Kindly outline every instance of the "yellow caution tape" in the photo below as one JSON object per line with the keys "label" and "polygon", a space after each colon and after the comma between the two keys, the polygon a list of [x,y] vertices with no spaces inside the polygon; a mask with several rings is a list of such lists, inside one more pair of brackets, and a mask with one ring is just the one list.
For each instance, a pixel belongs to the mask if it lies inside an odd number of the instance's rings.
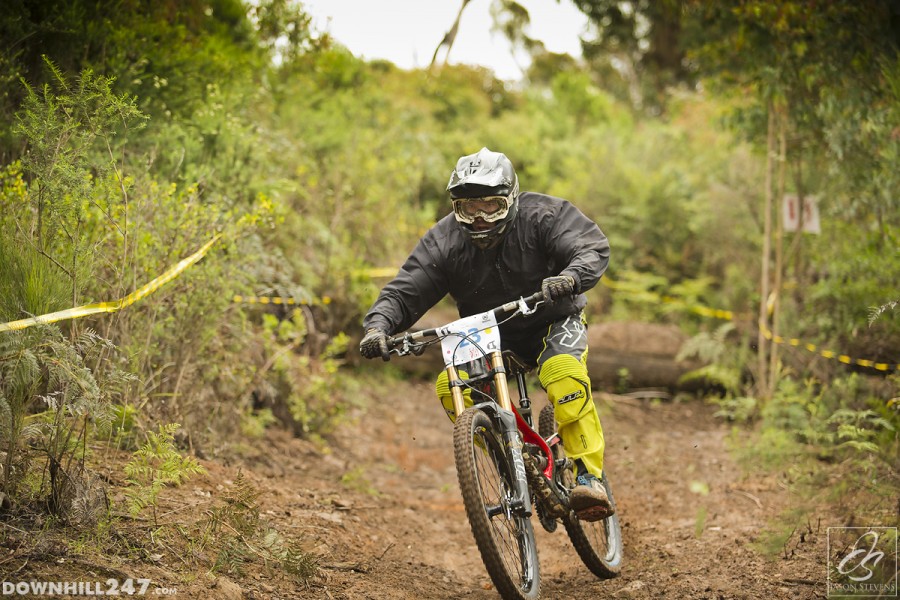
{"label": "yellow caution tape", "polygon": [[[764,323],[760,323],[760,328],[766,338],[776,344],[787,344],[794,347],[803,347],[808,351],[825,358],[835,359],[844,364],[851,364],[874,369],[881,371],[900,370],[900,364],[891,364],[865,359],[856,359],[844,354],[840,354],[834,351],[820,348],[813,344],[803,342],[796,338],[786,338],[774,334],[766,328]],[[684,308],[701,316],[726,320],[734,320],[735,316],[732,311],[711,308],[699,305],[690,305],[677,298],[669,296],[657,296],[660,301],[668,303],[681,304]],[[601,279],[611,289],[628,292],[628,286],[605,278]],[[770,295],[767,301],[767,310],[770,315],[774,306],[774,295]],[[644,290],[636,291],[632,289],[632,293],[653,294]]]}
{"label": "yellow caution tape", "polygon": [[661,300],[666,303],[681,304],[686,309],[694,313],[705,317],[731,321],[735,316],[732,311],[719,309],[715,309],[700,305],[689,305],[680,299],[669,296],[661,296]]}
{"label": "yellow caution tape", "polygon": [[[605,276],[600,281],[610,289],[624,292],[643,297],[649,301],[659,301],[679,305],[686,310],[705,317],[731,321],[735,320],[735,313],[729,310],[715,309],[706,306],[689,304],[678,298],[662,295],[643,289],[636,289],[626,283],[622,283]],[[760,327],[765,337],[776,344],[788,344],[794,347],[802,347],[809,351],[825,358],[836,359],[843,364],[853,364],[882,371],[896,370],[900,371],[900,364],[892,364],[874,361],[867,359],[855,359],[843,354],[839,354],[833,351],[819,348],[815,344],[805,343],[796,338],[786,338],[775,335],[760,322]],[[374,278],[379,277],[388,277],[396,274],[396,270],[389,268],[373,268],[362,272]],[[772,314],[774,306],[774,294],[767,299],[767,313]]]}
{"label": "yellow caution tape", "polygon": [[893,364],[873,361],[868,359],[856,359],[844,354],[839,354],[834,351],[820,348],[814,344],[808,343],[804,344],[799,340],[795,338],[786,339],[781,336],[775,335],[768,329],[764,323],[760,322],[759,326],[765,338],[777,344],[782,344],[786,343],[796,347],[801,346],[808,351],[824,358],[835,359],[844,364],[851,364],[874,369],[881,371],[900,370],[900,364]]}
{"label": "yellow caution tape", "polygon": [[164,285],[177,277],[185,270],[199,261],[222,235],[216,235],[193,254],[177,263],[162,274],[138,289],[123,298],[113,301],[95,303],[21,320],[0,324],[0,332],[19,330],[39,324],[43,324],[78,318],[101,313],[111,313],[126,307],[151,294]]}
{"label": "yellow caution tape", "polygon": [[373,278],[382,278],[393,277],[398,274],[398,269],[389,267],[385,267],[383,268],[372,268],[355,271],[355,274],[361,274]]}
{"label": "yellow caution tape", "polygon": [[630,289],[630,285],[621,283],[604,276],[601,280],[602,283],[611,289],[626,292],[635,295],[643,296],[647,301],[657,301],[666,303],[679,305],[686,310],[705,317],[726,320],[734,320],[735,316],[732,311],[711,308],[701,305],[688,304],[684,300],[670,296],[661,295],[654,292],[642,289]]}
{"label": "yellow caution tape", "polygon": [[233,303],[258,304],[266,305],[270,304],[279,305],[327,305],[331,304],[332,300],[330,296],[324,296],[320,299],[314,299],[310,300],[302,299],[296,299],[292,297],[247,296],[237,295],[233,295]]}

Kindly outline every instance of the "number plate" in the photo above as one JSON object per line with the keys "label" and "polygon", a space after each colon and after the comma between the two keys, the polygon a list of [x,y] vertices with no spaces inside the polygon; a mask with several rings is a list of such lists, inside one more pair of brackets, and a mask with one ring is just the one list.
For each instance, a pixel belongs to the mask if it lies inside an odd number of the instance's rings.
{"label": "number plate", "polygon": [[488,353],[501,350],[499,328],[493,310],[483,313],[463,318],[437,329],[438,335],[442,337],[442,351],[445,364],[461,365],[483,357]]}

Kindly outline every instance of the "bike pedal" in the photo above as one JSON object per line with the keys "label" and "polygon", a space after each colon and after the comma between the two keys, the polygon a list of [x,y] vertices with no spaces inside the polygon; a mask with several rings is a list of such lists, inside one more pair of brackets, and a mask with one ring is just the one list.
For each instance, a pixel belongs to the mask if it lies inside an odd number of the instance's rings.
{"label": "bike pedal", "polygon": [[595,522],[607,519],[615,513],[615,509],[610,505],[596,505],[573,511],[580,520],[587,522]]}

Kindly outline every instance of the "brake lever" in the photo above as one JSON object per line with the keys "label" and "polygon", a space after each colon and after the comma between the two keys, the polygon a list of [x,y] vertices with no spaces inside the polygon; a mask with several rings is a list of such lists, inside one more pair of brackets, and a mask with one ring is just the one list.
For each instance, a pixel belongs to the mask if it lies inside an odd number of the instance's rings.
{"label": "brake lever", "polygon": [[393,346],[388,352],[400,356],[405,356],[412,354],[416,356],[421,356],[424,352],[427,344],[419,344],[412,342],[408,333],[398,340],[393,338],[392,337],[391,344]]}
{"label": "brake lever", "polygon": [[537,309],[539,305],[543,303],[543,301],[537,301],[533,307],[528,307],[524,297],[520,297],[517,303],[517,309],[523,316],[527,316],[533,314]]}

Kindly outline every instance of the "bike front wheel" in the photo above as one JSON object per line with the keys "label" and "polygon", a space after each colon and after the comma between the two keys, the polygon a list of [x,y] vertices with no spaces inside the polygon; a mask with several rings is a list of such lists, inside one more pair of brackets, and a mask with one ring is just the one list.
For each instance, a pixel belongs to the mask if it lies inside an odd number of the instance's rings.
{"label": "bike front wheel", "polygon": [[540,596],[540,579],[536,544],[531,520],[512,507],[515,471],[511,466],[499,435],[490,417],[478,408],[469,408],[457,419],[454,430],[454,452],[461,493],[471,529],[487,571],[501,597],[507,600],[533,600]]}
{"label": "bike front wheel", "polygon": [[[615,577],[620,573],[623,557],[623,549],[622,532],[617,513],[600,521],[590,522],[580,520],[572,511],[563,522],[570,540],[582,561],[594,575],[602,579],[609,579]],[[557,426],[554,416],[553,406],[547,405],[539,415],[539,434],[546,439],[556,432]],[[601,481],[614,508],[615,502],[605,469]],[[570,490],[574,485],[574,476],[570,471],[563,474],[563,482]],[[565,457],[561,442],[553,446],[554,459],[558,460]]]}

